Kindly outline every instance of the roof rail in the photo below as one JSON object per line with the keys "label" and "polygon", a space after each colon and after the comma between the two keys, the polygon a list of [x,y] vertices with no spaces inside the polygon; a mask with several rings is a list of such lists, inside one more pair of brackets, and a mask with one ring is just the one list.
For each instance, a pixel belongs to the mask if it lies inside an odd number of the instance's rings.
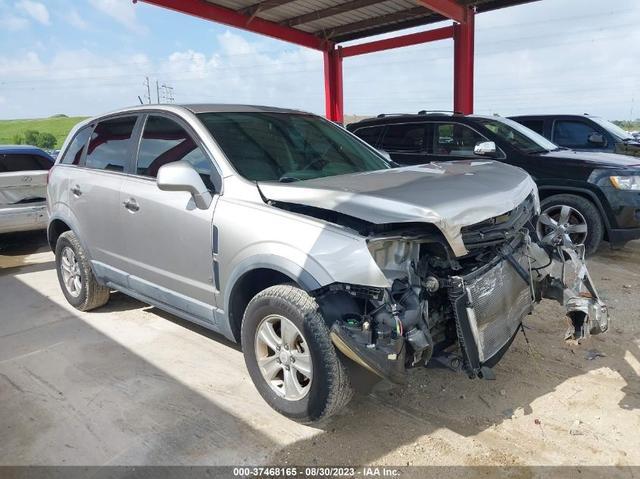
{"label": "roof rail", "polygon": [[411,115],[407,113],[383,113],[377,115],[376,118],[383,118],[389,116],[402,116]]}
{"label": "roof rail", "polygon": [[458,111],[448,110],[419,110],[418,115],[434,114],[445,113],[450,113],[455,114],[462,115],[462,113]]}

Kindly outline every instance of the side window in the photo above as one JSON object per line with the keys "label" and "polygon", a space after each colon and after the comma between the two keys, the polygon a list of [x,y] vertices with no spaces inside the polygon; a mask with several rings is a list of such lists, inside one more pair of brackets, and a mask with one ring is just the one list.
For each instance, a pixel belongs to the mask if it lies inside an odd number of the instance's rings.
{"label": "side window", "polygon": [[79,165],[82,156],[83,150],[91,134],[91,128],[84,128],[78,132],[72,141],[65,153],[60,162],[62,164],[66,164]]}
{"label": "side window", "polygon": [[554,141],[557,145],[573,148],[589,148],[600,147],[603,145],[596,145],[592,144],[588,141],[590,134],[597,133],[594,128],[585,123],[579,121],[563,120],[557,120],[554,125]]}
{"label": "side window", "polygon": [[6,154],[4,155],[0,155],[0,172],[14,172],[40,170],[49,170],[53,165],[53,163],[45,158],[37,155],[23,154]]}
{"label": "side window", "polygon": [[381,133],[385,126],[375,126],[373,127],[366,127],[360,128],[354,131],[354,134],[364,141],[373,146],[376,146]]}
{"label": "side window", "polygon": [[410,123],[408,124],[392,124],[388,126],[386,131],[382,140],[381,148],[386,151],[395,152],[419,153],[425,151],[425,141],[426,125],[423,123]]}
{"label": "side window", "polygon": [[544,121],[542,120],[524,120],[518,122],[522,124],[522,125],[530,129],[539,134],[544,136]]}
{"label": "side window", "polygon": [[487,139],[469,127],[465,125],[454,123],[440,123],[434,124],[433,133],[433,153],[436,155],[442,155],[456,157],[474,157],[474,146],[480,142],[487,141]]}
{"label": "side window", "polygon": [[208,189],[213,191],[214,187],[211,179],[214,169],[212,162],[202,149],[198,146],[188,132],[176,122],[166,117],[150,115],[146,121],[139,149],[136,170],[138,175],[155,178],[160,167],[166,164],[178,161],[187,161],[197,170]]}
{"label": "side window", "polygon": [[85,163],[87,167],[97,169],[120,172],[124,171],[128,161],[132,133],[136,122],[137,116],[131,116],[112,119],[99,122],[92,134],[89,144]]}

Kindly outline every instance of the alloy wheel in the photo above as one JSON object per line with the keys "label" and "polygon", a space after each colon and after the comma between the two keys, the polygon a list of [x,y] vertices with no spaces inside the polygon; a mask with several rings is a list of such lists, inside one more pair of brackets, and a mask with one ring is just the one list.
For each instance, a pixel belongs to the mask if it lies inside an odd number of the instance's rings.
{"label": "alloy wheel", "polygon": [[313,372],[311,355],[306,341],[299,330],[292,321],[278,314],[272,314],[263,319],[256,330],[255,345],[256,359],[262,376],[273,391],[286,400],[295,401],[302,399],[308,394],[311,385]]}
{"label": "alloy wheel", "polygon": [[62,270],[62,276],[65,287],[70,295],[77,298],[80,294],[82,285],[82,280],[80,264],[77,260],[76,255],[73,249],[67,246],[62,249],[60,266]]}
{"label": "alloy wheel", "polygon": [[543,243],[556,246],[561,245],[569,247],[583,244],[586,240],[588,232],[588,227],[586,219],[580,211],[568,205],[554,205],[547,208],[540,214],[537,225],[537,232]]}

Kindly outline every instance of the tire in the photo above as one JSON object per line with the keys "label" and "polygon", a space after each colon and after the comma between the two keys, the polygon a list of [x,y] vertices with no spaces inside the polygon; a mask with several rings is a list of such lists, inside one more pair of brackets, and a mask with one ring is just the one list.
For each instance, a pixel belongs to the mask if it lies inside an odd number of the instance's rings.
{"label": "tire", "polygon": [[585,251],[586,255],[592,255],[598,248],[604,237],[604,227],[601,215],[599,210],[591,201],[579,196],[568,194],[554,195],[544,199],[541,203],[541,213],[543,214],[548,211],[552,211],[563,206],[567,206],[576,211],[584,218],[587,226],[586,238],[580,242],[585,245]]}
{"label": "tire", "polygon": [[[351,399],[353,392],[348,373],[331,341],[327,326],[315,300],[298,287],[290,285],[277,285],[268,288],[257,294],[250,302],[244,314],[241,330],[241,342],[247,368],[256,388],[270,406],[284,416],[300,423],[313,423],[327,418],[345,406]],[[299,351],[295,351],[291,348],[290,358],[295,359],[294,354],[310,356],[311,379],[306,383],[307,377],[297,371],[294,362],[289,362],[274,349],[267,347],[258,334],[264,324],[271,322],[273,327],[277,329],[280,320],[280,334],[285,339],[283,321],[277,318],[283,318],[294,325],[298,339],[302,344]],[[273,383],[282,380],[282,387],[285,387],[285,367],[301,382],[306,384],[306,392],[302,397],[284,398],[284,390],[277,391]],[[278,364],[274,369],[280,368],[277,377],[269,383],[258,363],[258,355],[264,360],[270,361],[275,357]],[[281,341],[278,350],[282,351],[287,341]]]}
{"label": "tire", "polygon": [[[104,305],[108,302],[110,294],[109,288],[99,284],[94,275],[84,250],[74,232],[68,230],[59,236],[55,249],[55,260],[58,279],[63,293],[70,304],[80,311],[89,311]],[[74,286],[70,286],[70,281],[65,281],[65,272],[69,272],[69,250],[73,253],[77,266],[72,266],[73,275],[78,280],[73,282]]]}

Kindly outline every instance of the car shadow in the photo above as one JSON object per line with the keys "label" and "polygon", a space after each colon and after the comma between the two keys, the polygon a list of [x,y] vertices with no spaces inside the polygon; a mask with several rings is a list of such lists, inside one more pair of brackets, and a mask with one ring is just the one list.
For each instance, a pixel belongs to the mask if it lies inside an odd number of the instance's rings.
{"label": "car shadow", "polygon": [[[154,356],[158,363],[150,363],[137,349],[115,340],[118,324],[111,325],[109,335],[92,326],[75,311],[63,308],[20,278],[4,275],[0,280],[3,319],[0,328],[0,465],[111,465],[168,464],[234,465],[262,463],[277,446],[273,440],[240,416],[221,406],[206,382],[201,389],[206,395],[189,386],[190,381],[175,377],[171,366],[158,367],[160,352]],[[28,278],[42,277],[44,273],[35,271]],[[139,349],[148,353],[149,346],[142,342]],[[267,415],[273,414],[264,406]]]}
{"label": "car shadow", "polygon": [[45,230],[36,231],[13,233],[4,234],[0,235],[0,256],[17,256],[29,254],[42,251],[50,250]]}

